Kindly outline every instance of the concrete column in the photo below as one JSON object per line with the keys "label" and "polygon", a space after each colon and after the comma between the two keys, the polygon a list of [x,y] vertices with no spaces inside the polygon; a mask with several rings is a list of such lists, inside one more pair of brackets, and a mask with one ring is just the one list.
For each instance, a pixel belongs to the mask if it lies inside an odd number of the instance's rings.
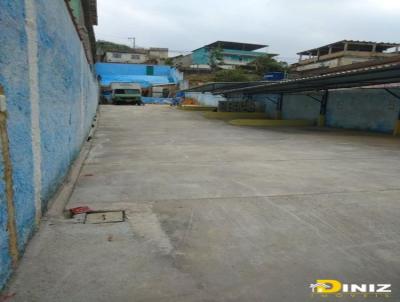
{"label": "concrete column", "polygon": [[398,118],[395,125],[393,135],[396,136],[400,135],[400,111],[399,109]]}
{"label": "concrete column", "polygon": [[329,47],[329,52],[327,53],[332,54],[332,47]]}
{"label": "concrete column", "polygon": [[325,90],[321,100],[320,111],[320,113],[318,121],[318,126],[320,127],[324,127],[326,123],[326,118],[327,104],[328,100],[329,92],[328,90]]}
{"label": "concrete column", "polygon": [[372,48],[372,52],[376,52],[377,44],[373,44]]}
{"label": "concrete column", "polygon": [[344,51],[347,51],[348,49],[348,45],[347,41],[344,45]]}
{"label": "concrete column", "polygon": [[400,118],[396,123],[395,128],[393,134],[395,136],[399,136],[400,134]]}

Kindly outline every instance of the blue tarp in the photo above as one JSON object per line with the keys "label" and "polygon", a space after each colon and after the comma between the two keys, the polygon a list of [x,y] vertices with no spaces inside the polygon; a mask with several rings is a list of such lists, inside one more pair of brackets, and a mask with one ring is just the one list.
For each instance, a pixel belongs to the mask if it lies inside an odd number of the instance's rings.
{"label": "blue tarp", "polygon": [[173,83],[176,84],[179,82],[178,74],[175,69],[169,66],[159,65],[153,65],[154,71],[153,75],[147,75],[147,69],[148,65],[142,64],[127,64],[105,63],[96,63],[96,72],[99,77],[100,75],[100,81],[102,85],[108,85],[113,82],[132,82],[140,84],[144,89],[154,85],[167,84]]}

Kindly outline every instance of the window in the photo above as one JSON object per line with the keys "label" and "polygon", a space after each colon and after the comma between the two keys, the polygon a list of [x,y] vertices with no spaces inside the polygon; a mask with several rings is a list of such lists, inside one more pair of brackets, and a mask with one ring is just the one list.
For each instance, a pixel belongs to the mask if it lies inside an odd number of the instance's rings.
{"label": "window", "polygon": [[125,92],[125,94],[140,94],[140,90],[136,89],[126,89]]}
{"label": "window", "polygon": [[131,57],[131,59],[138,60],[140,59],[140,55],[134,54],[132,54]]}
{"label": "window", "polygon": [[120,94],[118,95],[125,94],[140,94],[140,90],[136,89],[116,89],[115,92],[115,94]]}
{"label": "window", "polygon": [[123,56],[119,53],[113,53],[112,56],[114,58],[120,58]]}

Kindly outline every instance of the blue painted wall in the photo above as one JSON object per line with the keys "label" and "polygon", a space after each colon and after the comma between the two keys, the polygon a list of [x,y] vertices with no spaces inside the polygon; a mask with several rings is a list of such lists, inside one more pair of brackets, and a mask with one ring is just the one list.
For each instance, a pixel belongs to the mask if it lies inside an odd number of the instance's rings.
{"label": "blue painted wall", "polygon": [[[7,224],[7,211],[5,195],[5,185],[3,177],[0,177],[0,285],[4,284],[8,277],[11,270],[11,259],[9,251],[8,241]],[[4,175],[4,167],[3,158],[0,152],[0,175]],[[1,147],[1,140],[0,142],[0,149]]]}
{"label": "blue painted wall", "polygon": [[[38,48],[40,130],[41,138],[42,206],[45,210],[50,199],[66,175],[72,162],[77,155],[87,135],[97,108],[98,98],[98,88],[97,81],[86,59],[81,42],[63,0],[34,0],[37,13],[37,26]],[[14,199],[19,250],[22,251],[35,228],[35,217],[31,112],[27,43],[27,34],[25,30],[25,20],[26,12],[23,0],[0,0],[0,85],[4,88],[7,104],[8,119],[7,124],[13,172]],[[10,273],[10,259],[8,249],[8,234],[6,230],[7,215],[4,192],[2,157],[0,160],[0,289],[3,287]],[[80,114],[82,106],[85,114]],[[83,107],[81,101],[82,97],[84,101]]]}
{"label": "blue painted wall", "polygon": [[[19,249],[22,250],[34,227],[35,214],[34,199],[33,174],[32,148],[31,133],[31,115],[29,96],[29,90],[27,40],[25,29],[25,9],[23,1],[13,1],[1,0],[0,11],[0,85],[3,86],[7,98],[8,124],[8,132],[12,164],[13,168],[14,196]],[[0,238],[1,242],[6,238]]]}
{"label": "blue painted wall", "polygon": [[[38,14],[37,25],[39,33],[39,75],[41,136],[42,144],[41,148],[42,154],[42,197],[47,201],[55,191],[57,186],[63,179],[72,161],[76,156],[87,133],[88,125],[93,116],[97,101],[97,91],[96,80],[84,58],[80,41],[75,29],[72,25],[70,17],[66,11],[64,1],[57,1],[37,0],[37,8]],[[81,93],[84,94],[85,106],[85,115],[88,119],[81,121]],[[81,131],[82,123],[85,123],[84,132]]]}
{"label": "blue painted wall", "polygon": [[113,82],[119,82],[123,83],[128,82],[132,82],[140,84],[144,89],[155,84],[168,84],[173,83],[177,84],[184,79],[183,77],[176,69],[169,66],[159,65],[151,65],[154,69],[154,75],[147,75],[146,68],[150,65],[140,64],[129,64],[107,63],[96,63],[96,72],[101,78],[101,85],[108,85]]}

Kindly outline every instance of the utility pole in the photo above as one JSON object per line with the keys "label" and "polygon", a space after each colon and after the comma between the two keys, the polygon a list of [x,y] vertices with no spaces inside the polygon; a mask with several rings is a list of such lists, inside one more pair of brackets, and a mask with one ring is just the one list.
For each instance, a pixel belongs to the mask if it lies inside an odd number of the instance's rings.
{"label": "utility pole", "polygon": [[136,38],[134,37],[128,37],[128,40],[132,40],[133,48],[134,49],[135,49],[136,43]]}

